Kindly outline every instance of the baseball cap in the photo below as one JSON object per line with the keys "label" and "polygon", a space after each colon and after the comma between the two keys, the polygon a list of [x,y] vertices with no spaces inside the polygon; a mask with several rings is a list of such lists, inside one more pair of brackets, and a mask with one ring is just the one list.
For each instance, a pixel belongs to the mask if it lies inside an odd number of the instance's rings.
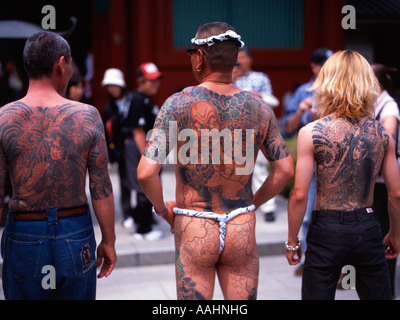
{"label": "baseball cap", "polygon": [[146,63],[141,64],[138,69],[137,76],[146,78],[148,80],[154,80],[159,78],[163,76],[162,74],[154,63],[150,62],[146,62]]}
{"label": "baseball cap", "polygon": [[104,77],[102,81],[102,86],[112,85],[116,85],[125,88],[126,84],[124,79],[124,75],[122,71],[118,69],[114,68],[110,68],[105,71]]}
{"label": "baseball cap", "polygon": [[316,50],[315,50],[312,55],[311,58],[311,62],[322,66],[325,62],[333,53],[333,51],[329,49],[325,48],[320,48]]}

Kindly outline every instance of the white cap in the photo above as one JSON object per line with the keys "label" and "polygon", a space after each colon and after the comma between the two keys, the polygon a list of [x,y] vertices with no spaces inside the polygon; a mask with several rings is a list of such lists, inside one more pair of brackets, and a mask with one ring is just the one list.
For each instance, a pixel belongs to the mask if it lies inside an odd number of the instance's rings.
{"label": "white cap", "polygon": [[124,79],[124,75],[122,71],[118,69],[114,68],[110,68],[105,71],[104,77],[102,81],[102,86],[112,85],[116,85],[125,88],[126,84]]}

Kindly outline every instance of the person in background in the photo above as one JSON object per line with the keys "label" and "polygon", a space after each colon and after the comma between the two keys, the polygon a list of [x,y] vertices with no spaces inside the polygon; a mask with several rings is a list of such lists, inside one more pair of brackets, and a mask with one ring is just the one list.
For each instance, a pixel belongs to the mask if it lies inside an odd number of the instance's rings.
{"label": "person in background", "polygon": [[127,170],[126,174],[129,188],[136,193],[136,206],[131,213],[136,225],[136,230],[132,237],[137,240],[160,240],[163,236],[163,232],[154,228],[156,221],[152,213],[152,204],[146,196],[139,183],[137,177],[137,167],[146,145],[146,136],[148,131],[152,129],[159,109],[153,102],[151,98],[158,93],[161,82],[162,74],[154,63],[151,62],[141,63],[137,70],[137,88],[132,94],[130,100],[131,102],[129,111],[122,125],[122,130],[124,138],[124,156]]}
{"label": "person in background", "polygon": [[[233,71],[234,84],[240,89],[248,91],[263,99],[272,109],[279,105],[279,100],[273,96],[271,83],[269,77],[265,74],[261,72],[257,72],[252,70],[253,61],[250,49],[245,47],[239,49],[237,63]],[[253,174],[252,185],[253,192],[256,192],[261,186],[268,176],[268,161],[262,153],[259,153],[255,165]],[[272,198],[258,208],[258,212],[264,215],[266,221],[271,222],[275,220],[276,202],[275,198]]]}
{"label": "person in background", "polygon": [[[398,147],[399,125],[400,117],[399,108],[395,100],[391,97],[389,93],[393,86],[390,73],[396,71],[381,64],[373,64],[372,68],[380,86],[380,93],[374,106],[376,120],[380,121],[393,138],[396,148],[396,155],[398,159]],[[374,193],[374,208],[375,210],[382,229],[382,238],[388,233],[390,226],[390,222],[388,210],[388,192],[383,178],[380,174],[376,181]],[[387,260],[388,263],[390,279],[392,291],[392,296],[395,297],[395,285],[394,283],[397,258]]]}
{"label": "person in background", "polygon": [[109,101],[103,110],[103,121],[105,128],[108,151],[110,163],[118,163],[118,172],[120,184],[121,204],[122,208],[123,220],[122,224],[126,228],[131,230],[135,227],[132,215],[131,198],[131,190],[127,178],[127,164],[124,157],[124,141],[122,131],[122,125],[129,112],[131,101],[131,94],[127,90],[123,72],[119,69],[115,68],[111,68],[106,70],[101,84],[107,92],[109,96]]}
{"label": "person in background", "polygon": [[82,77],[81,77],[77,74],[73,74],[68,84],[65,96],[67,99],[75,101],[82,102],[84,95],[84,82]]}

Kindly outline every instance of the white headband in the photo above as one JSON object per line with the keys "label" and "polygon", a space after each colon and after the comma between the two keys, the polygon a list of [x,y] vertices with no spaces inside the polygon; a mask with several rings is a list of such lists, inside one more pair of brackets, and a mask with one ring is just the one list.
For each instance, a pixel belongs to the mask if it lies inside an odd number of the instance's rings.
{"label": "white headband", "polygon": [[235,32],[231,30],[226,31],[228,32],[214,36],[209,37],[205,39],[198,39],[194,38],[191,40],[192,44],[201,45],[203,45],[207,44],[209,47],[215,44],[215,43],[231,39],[236,39],[240,45],[238,47],[243,48],[245,44],[242,40],[241,42],[241,36],[239,35]]}

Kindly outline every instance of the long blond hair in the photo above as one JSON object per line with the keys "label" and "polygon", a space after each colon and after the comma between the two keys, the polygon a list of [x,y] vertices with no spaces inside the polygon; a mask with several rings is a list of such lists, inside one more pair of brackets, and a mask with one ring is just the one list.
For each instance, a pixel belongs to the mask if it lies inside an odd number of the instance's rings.
{"label": "long blond hair", "polygon": [[353,51],[346,50],[337,52],[330,57],[325,63],[313,85],[309,90],[315,90],[315,102],[320,116],[323,117],[332,114],[349,118],[353,120],[358,119],[362,116],[373,116],[374,112],[373,105],[379,95],[379,84],[370,65],[366,59],[358,53]]}

